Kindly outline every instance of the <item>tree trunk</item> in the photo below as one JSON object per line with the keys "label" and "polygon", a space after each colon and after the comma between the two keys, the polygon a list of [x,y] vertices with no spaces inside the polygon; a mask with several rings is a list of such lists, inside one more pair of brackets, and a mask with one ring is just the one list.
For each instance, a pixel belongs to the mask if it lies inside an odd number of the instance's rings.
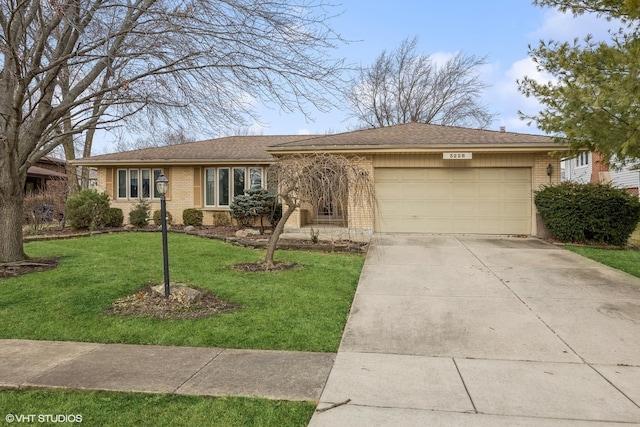
{"label": "tree trunk", "polygon": [[22,186],[16,191],[17,184],[8,183],[1,186],[10,188],[0,188],[0,263],[20,261],[26,259],[23,247],[23,234],[22,230],[23,220],[23,207],[24,195]]}
{"label": "tree trunk", "polygon": [[65,163],[65,172],[66,172],[69,195],[77,194],[80,190],[76,168],[77,167],[70,162],[76,159],[75,152],[75,148],[74,144],[73,135],[70,134],[65,136],[62,145],[64,149],[66,165]]}
{"label": "tree trunk", "polygon": [[264,265],[267,270],[271,269],[275,267],[274,262],[274,256],[280,236],[281,235],[285,225],[289,218],[295,210],[297,206],[293,201],[289,199],[285,199],[285,204],[287,207],[283,213],[282,217],[274,229],[269,239],[267,247],[267,252],[265,258]]}

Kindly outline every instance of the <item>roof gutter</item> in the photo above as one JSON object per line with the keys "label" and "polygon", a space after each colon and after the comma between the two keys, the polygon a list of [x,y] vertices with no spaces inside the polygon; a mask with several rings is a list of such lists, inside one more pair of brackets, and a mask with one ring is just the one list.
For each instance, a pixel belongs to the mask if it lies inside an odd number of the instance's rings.
{"label": "roof gutter", "polygon": [[389,145],[363,146],[359,145],[345,146],[309,146],[287,147],[268,147],[267,150],[270,154],[275,155],[295,154],[300,152],[313,153],[319,152],[330,153],[365,153],[369,154],[396,153],[413,153],[436,154],[447,152],[464,150],[473,152],[500,153],[507,152],[530,153],[548,151],[568,151],[568,146],[557,144],[545,144],[541,145],[521,144],[463,144],[465,145],[422,146],[413,146],[409,145],[405,146]]}
{"label": "roof gutter", "polygon": [[79,158],[69,162],[77,166],[113,166],[117,165],[124,166],[149,165],[191,166],[194,165],[232,165],[263,164],[271,164],[275,162],[275,159],[256,159],[224,160],[198,159],[146,159],[142,160],[130,159],[95,159],[95,160]]}

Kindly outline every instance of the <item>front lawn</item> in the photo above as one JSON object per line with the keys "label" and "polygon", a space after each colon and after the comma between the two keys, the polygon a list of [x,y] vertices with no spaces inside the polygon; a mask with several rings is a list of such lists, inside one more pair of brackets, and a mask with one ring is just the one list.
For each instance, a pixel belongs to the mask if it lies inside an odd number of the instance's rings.
{"label": "front lawn", "polygon": [[25,250],[30,257],[61,257],[59,267],[53,270],[0,280],[0,338],[194,346],[335,352],[338,347],[364,259],[359,255],[282,251],[276,253],[276,260],[298,263],[298,267],[287,271],[250,273],[234,270],[234,264],[261,261],[265,252],[182,234],[169,234],[170,280],[209,290],[220,298],[242,305],[241,310],[196,320],[162,320],[108,316],[105,311],[116,299],[133,293],[148,283],[163,283],[161,233],[120,233],[64,240],[31,242],[25,245]]}
{"label": "front lawn", "polygon": [[[133,427],[154,425],[158,427],[189,426],[268,426],[279,427],[307,425],[313,413],[315,405],[309,402],[270,401],[265,399],[230,397],[206,397],[135,393],[53,390],[0,390],[0,419],[6,420],[6,425],[15,424],[40,425],[73,425]],[[39,422],[38,417],[58,417],[51,421]],[[34,418],[32,422],[27,422],[29,415]]]}
{"label": "front lawn", "polygon": [[595,247],[567,245],[567,249],[568,249],[583,256],[594,260],[606,265],[623,271],[640,278],[640,251],[627,249],[607,249]]}

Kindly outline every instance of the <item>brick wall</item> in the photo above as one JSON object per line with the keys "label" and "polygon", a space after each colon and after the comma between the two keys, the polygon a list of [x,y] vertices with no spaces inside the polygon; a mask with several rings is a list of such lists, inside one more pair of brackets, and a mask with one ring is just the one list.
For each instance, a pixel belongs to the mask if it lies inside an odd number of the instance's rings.
{"label": "brick wall", "polygon": [[[506,154],[478,155],[468,167],[532,167],[532,194],[546,184],[560,182],[560,160],[543,153],[537,154]],[[175,224],[182,224],[182,213],[185,209],[194,207],[194,200],[201,200],[202,196],[194,197],[194,179],[198,178],[192,166],[174,166],[165,170],[170,180],[170,193],[167,197],[167,210],[172,214]],[[447,167],[442,161],[442,156],[415,154],[393,154],[359,157],[357,162],[373,179],[374,166],[383,167]],[[366,206],[349,199],[347,217],[349,230],[360,233],[371,233],[374,228],[374,220],[375,206]],[[202,208],[204,225],[214,225],[217,216],[228,215],[229,208]],[[121,200],[112,198],[111,206],[123,209],[126,224],[129,213],[138,200]],[[98,191],[107,191],[111,193],[112,189],[107,188],[107,169],[101,166],[98,170]],[[297,229],[304,225],[302,215],[296,210],[287,223],[287,228]],[[540,222],[534,205],[532,202],[532,235],[539,235],[545,231],[540,229]],[[160,209],[160,200],[151,200],[151,212]],[[547,169],[550,164],[552,168],[551,176],[547,175]],[[197,191],[201,191],[201,183],[198,183]]]}

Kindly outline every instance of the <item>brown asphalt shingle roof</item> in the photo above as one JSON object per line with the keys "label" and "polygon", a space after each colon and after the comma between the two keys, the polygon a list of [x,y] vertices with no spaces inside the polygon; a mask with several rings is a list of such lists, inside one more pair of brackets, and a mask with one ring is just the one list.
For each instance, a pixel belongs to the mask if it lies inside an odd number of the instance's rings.
{"label": "brown asphalt shingle roof", "polygon": [[263,162],[272,162],[274,158],[265,149],[270,146],[310,137],[307,135],[286,135],[284,136],[233,136],[182,144],[100,155],[74,161],[75,164],[86,164],[116,162],[156,161],[161,162],[192,162],[205,160],[210,161],[243,161],[256,163]]}
{"label": "brown asphalt shingle roof", "polygon": [[57,172],[52,170],[36,166],[32,166],[28,168],[27,174],[28,176],[49,177],[65,178],[67,176],[63,173]]}
{"label": "brown asphalt shingle roof", "polygon": [[162,163],[231,162],[257,163],[274,161],[274,157],[267,151],[275,153],[289,151],[359,149],[444,148],[476,146],[517,147],[542,148],[551,150],[553,146],[561,148],[551,137],[536,135],[416,123],[411,123],[387,127],[327,135],[234,136],[169,146],[94,156],[89,158],[77,160],[73,163],[91,165],[115,163],[155,162]]}
{"label": "brown asphalt shingle roof", "polygon": [[409,123],[394,126],[356,131],[331,135],[319,136],[283,143],[270,147],[273,151],[282,150],[289,150],[294,148],[309,149],[313,147],[321,148],[362,147],[382,147],[441,146],[480,145],[484,144],[499,145],[549,145],[555,143],[552,138],[545,136],[496,131],[472,129],[439,125],[416,123]]}

